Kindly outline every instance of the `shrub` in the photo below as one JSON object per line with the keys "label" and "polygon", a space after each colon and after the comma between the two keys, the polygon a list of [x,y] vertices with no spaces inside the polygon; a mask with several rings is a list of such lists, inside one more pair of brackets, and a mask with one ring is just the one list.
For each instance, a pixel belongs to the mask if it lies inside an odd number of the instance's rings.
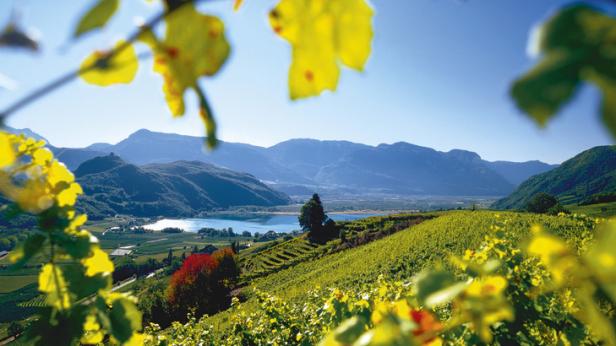
{"label": "shrub", "polygon": [[553,196],[549,194],[545,193],[536,193],[532,198],[526,205],[526,211],[534,213],[547,213],[550,208],[555,207],[559,203],[557,199]]}

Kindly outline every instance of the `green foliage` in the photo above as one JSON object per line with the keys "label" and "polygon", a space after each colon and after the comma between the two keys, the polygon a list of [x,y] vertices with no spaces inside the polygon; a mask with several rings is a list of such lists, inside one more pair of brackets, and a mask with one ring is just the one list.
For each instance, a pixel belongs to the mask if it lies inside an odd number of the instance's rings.
{"label": "green foliage", "polygon": [[585,151],[564,162],[560,166],[549,171],[532,177],[520,185],[511,195],[496,202],[492,207],[500,209],[523,209],[533,196],[538,193],[547,193],[556,197],[562,203],[566,205],[577,203],[596,193],[607,193],[616,191],[616,146],[599,146]]}
{"label": "green foliage", "polygon": [[535,194],[527,204],[525,209],[530,212],[537,213],[547,213],[551,208],[556,207],[559,203],[557,199],[553,196],[546,193],[539,193]]}
{"label": "green foliage", "polygon": [[304,231],[308,231],[309,237],[318,241],[322,241],[333,238],[338,236],[335,222],[326,215],[322,204],[319,195],[315,193],[302,207],[298,219],[300,225]]}
{"label": "green foliage", "polygon": [[616,192],[605,192],[607,193],[602,193],[594,194],[579,202],[578,205],[582,206],[595,204],[604,203],[616,202]]}
{"label": "green foliage", "polygon": [[[9,256],[14,268],[20,268],[35,258],[45,258],[38,277],[38,289],[45,298],[45,307],[40,310],[39,319],[24,333],[28,342],[34,344],[73,344],[80,340],[85,343],[99,342],[106,334],[122,344],[132,338],[139,338],[140,314],[129,296],[111,292],[111,274],[114,268],[106,253],[100,249],[97,239],[82,227],[88,217],[76,213],[74,206],[78,195],[82,193],[81,187],[74,181],[74,177],[44,146],[44,142],[0,131],[0,142],[4,141],[9,144],[3,149],[3,161],[0,167],[0,192],[22,212],[36,216],[38,227],[36,231],[30,233],[27,239],[13,250]],[[129,324],[123,323],[122,330],[108,321],[113,320],[134,321]],[[57,337],[55,330],[63,330],[61,337]]]}
{"label": "green foliage", "polygon": [[534,48],[541,57],[540,62],[530,71],[513,84],[511,94],[520,109],[526,113],[541,126],[545,125],[576,93],[582,82],[592,83],[601,90],[603,97],[600,111],[604,124],[616,139],[616,105],[614,101],[616,86],[616,70],[612,67],[616,63],[615,46],[613,37],[616,32],[616,18],[604,11],[586,4],[575,4],[568,6],[557,12],[547,21],[539,27]]}
{"label": "green foliage", "polygon": [[97,3],[89,9],[85,15],[81,18],[72,37],[77,38],[91,31],[105,26],[105,25],[117,10],[119,6],[119,0],[97,0]]}

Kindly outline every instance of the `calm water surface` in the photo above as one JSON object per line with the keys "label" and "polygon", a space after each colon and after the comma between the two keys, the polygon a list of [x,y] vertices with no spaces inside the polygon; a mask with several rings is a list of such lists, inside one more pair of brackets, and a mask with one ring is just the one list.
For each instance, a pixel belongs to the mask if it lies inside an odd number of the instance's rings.
{"label": "calm water surface", "polygon": [[[217,229],[227,228],[231,227],[235,233],[240,233],[244,231],[264,233],[271,230],[278,232],[288,232],[300,229],[297,215],[269,215],[265,216],[261,216],[250,219],[224,218],[197,218],[175,219],[161,219],[154,223],[142,226],[146,229],[158,231],[168,227],[173,227],[180,228],[188,232],[196,232],[200,229],[205,227]],[[372,216],[379,216],[384,214],[328,214],[334,221],[349,221]]]}

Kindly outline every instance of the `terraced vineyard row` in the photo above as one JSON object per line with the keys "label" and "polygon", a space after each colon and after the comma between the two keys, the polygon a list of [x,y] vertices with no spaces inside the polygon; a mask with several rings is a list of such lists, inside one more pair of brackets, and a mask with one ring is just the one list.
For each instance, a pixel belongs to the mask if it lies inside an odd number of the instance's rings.
{"label": "terraced vineyard row", "polygon": [[252,252],[240,257],[240,263],[245,280],[263,276],[327,254],[333,253],[365,244],[372,241],[407,228],[413,225],[434,217],[434,214],[400,214],[394,215],[374,217],[348,222],[339,222],[338,226],[341,236],[324,244],[313,243],[305,236],[292,239],[260,251]]}
{"label": "terraced vineyard row", "polygon": [[16,306],[29,308],[30,307],[44,307],[45,305],[45,298],[43,295],[39,295],[28,301],[17,304],[18,305]]}

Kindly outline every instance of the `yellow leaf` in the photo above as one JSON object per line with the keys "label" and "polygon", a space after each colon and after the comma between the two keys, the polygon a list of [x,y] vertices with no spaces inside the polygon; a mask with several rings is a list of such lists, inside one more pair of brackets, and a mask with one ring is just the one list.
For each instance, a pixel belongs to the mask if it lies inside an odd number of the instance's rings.
{"label": "yellow leaf", "polygon": [[240,8],[243,2],[243,0],[235,0],[234,3],[233,9],[236,11]]}
{"label": "yellow leaf", "polygon": [[9,166],[13,164],[16,158],[15,152],[8,133],[1,131],[0,134],[0,169]]}
{"label": "yellow leaf", "polygon": [[51,263],[47,263],[42,269],[39,275],[38,283],[40,292],[46,293],[47,297],[46,302],[49,305],[58,309],[66,309],[70,307],[70,298],[68,293],[68,289],[62,271],[60,267]]}
{"label": "yellow leaf", "polygon": [[46,165],[53,159],[53,155],[51,151],[49,149],[45,148],[37,148],[32,155],[33,162],[38,165]]}
{"label": "yellow leaf", "polygon": [[58,183],[63,182],[70,184],[74,181],[74,176],[66,166],[55,159],[51,164],[48,170],[47,175],[47,179],[49,183],[54,188]]}
{"label": "yellow leaf", "polygon": [[[91,84],[102,86],[107,86],[122,83],[127,84],[133,81],[136,74],[138,66],[137,57],[133,46],[129,45],[116,54],[112,58],[107,58],[109,53],[97,51],[85,59],[80,68],[87,70],[80,75],[82,79]],[[124,41],[119,41],[116,45],[117,48],[126,44]],[[90,70],[90,66],[96,66]]]}
{"label": "yellow leaf", "polygon": [[84,334],[81,339],[81,343],[86,344],[97,344],[102,342],[104,335],[101,330],[101,327],[97,320],[95,315],[88,315],[85,322],[83,326]]}
{"label": "yellow leaf", "polygon": [[281,0],[278,4],[270,13],[270,24],[275,32],[290,43],[292,47],[292,62],[289,72],[289,78],[290,98],[295,99],[318,95],[325,90],[335,90],[337,85],[340,71],[339,62],[353,69],[362,70],[370,54],[373,34],[372,27],[372,21],[373,11],[365,0],[335,0],[325,1]]}
{"label": "yellow leaf", "polygon": [[75,205],[78,196],[83,193],[81,186],[77,183],[71,183],[68,188],[64,189],[57,194],[56,198],[60,207],[67,206],[71,206]]}
{"label": "yellow leaf", "polygon": [[96,247],[91,257],[82,260],[83,265],[87,268],[86,271],[86,276],[93,276],[101,273],[106,274],[113,272],[114,268],[113,262],[109,260],[107,253]]}
{"label": "yellow leaf", "polygon": [[140,333],[133,333],[133,334],[130,339],[123,344],[125,346],[142,346],[144,343],[144,335]]}
{"label": "yellow leaf", "polygon": [[154,52],[154,71],[162,75],[164,79],[163,91],[170,110],[174,116],[182,116],[185,111],[183,96],[187,89],[196,87],[198,78],[202,76],[213,76],[222,66],[230,53],[230,47],[224,35],[224,23],[216,17],[199,13],[192,4],[186,4],[171,14],[166,20],[166,31],[164,40],[160,41],[150,31],[140,37],[141,41],[149,45]]}

